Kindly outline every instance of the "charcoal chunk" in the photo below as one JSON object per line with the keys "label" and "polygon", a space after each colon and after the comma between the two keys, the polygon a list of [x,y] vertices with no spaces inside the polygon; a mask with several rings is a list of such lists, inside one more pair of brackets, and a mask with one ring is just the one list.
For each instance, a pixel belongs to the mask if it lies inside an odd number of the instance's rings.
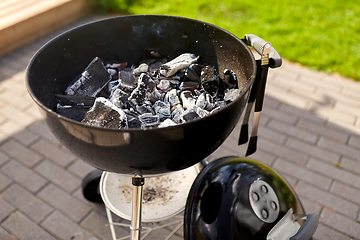
{"label": "charcoal chunk", "polygon": [[225,69],[224,72],[224,82],[226,82],[229,86],[229,88],[238,88],[237,79],[236,75],[233,71],[229,69]]}
{"label": "charcoal chunk", "polygon": [[175,89],[173,89],[168,92],[167,93],[165,96],[165,101],[169,102],[171,106],[171,107],[176,106],[176,105],[181,103],[179,98],[177,94],[177,90]]}
{"label": "charcoal chunk", "polygon": [[144,125],[144,127],[150,127],[157,126],[159,123],[159,116],[157,115],[153,115],[150,113],[145,113],[141,115],[139,115],[139,119]]}
{"label": "charcoal chunk", "polygon": [[136,106],[137,113],[138,111],[141,114],[147,113],[151,113],[151,114],[155,115],[155,111],[153,109],[150,104],[146,103],[139,105]]}
{"label": "charcoal chunk", "polygon": [[111,80],[117,80],[119,78],[117,70],[108,68],[107,70],[111,77]]}
{"label": "charcoal chunk", "polygon": [[153,106],[154,109],[158,116],[159,116],[160,120],[160,121],[164,121],[166,119],[171,117],[170,107],[170,103],[168,102],[161,101],[157,101]]}
{"label": "charcoal chunk", "polygon": [[218,75],[215,67],[213,66],[206,66],[202,69],[201,74],[201,78],[200,76],[202,86],[207,92],[213,96],[216,96],[219,86],[219,75]]}
{"label": "charcoal chunk", "polygon": [[212,111],[216,106],[216,104],[213,97],[209,94],[207,92],[206,97],[207,106],[206,109],[208,111]]}
{"label": "charcoal chunk", "polygon": [[94,103],[96,98],[94,97],[85,96],[75,95],[69,95],[55,94],[55,96],[62,105],[77,106],[87,106],[90,108]]}
{"label": "charcoal chunk", "polygon": [[240,96],[241,92],[241,90],[239,89],[227,89],[225,90],[224,101],[227,103],[229,103],[235,100],[236,100],[236,98]]}
{"label": "charcoal chunk", "polygon": [[151,92],[148,96],[149,100],[153,103],[156,103],[154,102],[161,100],[159,101],[163,101],[165,94],[160,92],[156,89],[155,90]]}
{"label": "charcoal chunk", "polygon": [[188,91],[185,91],[181,92],[180,97],[182,101],[183,105],[183,108],[186,109],[190,109],[194,107],[196,103],[196,99],[193,96],[191,92],[187,90]]}
{"label": "charcoal chunk", "polygon": [[157,88],[165,92],[169,91],[171,89],[171,85],[169,80],[161,80],[159,84],[158,83]]}
{"label": "charcoal chunk", "polygon": [[149,71],[152,73],[157,72],[162,64],[166,63],[167,61],[166,57],[161,59],[151,59],[147,62],[149,66]]}
{"label": "charcoal chunk", "polygon": [[197,97],[196,103],[195,105],[200,108],[203,109],[205,109],[207,107],[208,103],[206,97],[206,93],[201,93],[198,98]]}
{"label": "charcoal chunk", "polygon": [[111,97],[110,95],[110,100],[113,104],[119,108],[123,108],[125,103],[126,102],[127,102],[130,95],[127,93],[118,88],[119,89],[117,89],[113,91]]}
{"label": "charcoal chunk", "polygon": [[109,88],[110,88],[112,92],[113,91],[118,88],[122,90],[122,91],[129,92],[133,91],[136,88],[132,85],[129,85],[122,82],[120,78],[119,80],[113,81],[112,81],[108,84],[110,85]]}
{"label": "charcoal chunk", "polygon": [[127,115],[128,121],[128,128],[142,128],[143,123],[139,120],[139,118],[131,116],[132,115]]}
{"label": "charcoal chunk", "polygon": [[82,121],[88,111],[90,107],[86,106],[77,106],[65,105],[57,104],[57,107],[56,112],[68,118],[72,119],[76,121]]}
{"label": "charcoal chunk", "polygon": [[160,123],[158,127],[161,128],[166,127],[173,126],[177,125],[175,122],[170,119],[165,119],[164,121]]}
{"label": "charcoal chunk", "polygon": [[137,87],[133,90],[128,100],[135,104],[141,104],[145,99],[147,87],[147,84],[150,78],[149,76],[148,76],[144,73],[142,73],[139,78]]}
{"label": "charcoal chunk", "polygon": [[132,87],[133,87],[135,80],[135,75],[133,73],[132,69],[124,69],[119,71],[119,82],[120,82],[125,85]]}
{"label": "charcoal chunk", "polygon": [[205,67],[199,64],[192,64],[186,69],[185,74],[185,76],[192,81],[196,82],[200,84],[201,84],[201,80],[200,79],[202,68]]}
{"label": "charcoal chunk", "polygon": [[182,121],[182,117],[184,113],[184,109],[181,107],[174,109],[171,114],[172,116],[172,120],[177,123],[181,123]]}
{"label": "charcoal chunk", "polygon": [[148,64],[144,63],[141,64],[136,68],[133,70],[133,73],[136,75],[141,75],[139,74],[144,73],[148,72],[149,68]]}
{"label": "charcoal chunk", "polygon": [[216,101],[215,104],[214,109],[210,112],[212,112],[216,109],[221,109],[225,107],[226,107],[226,103],[223,101]]}
{"label": "charcoal chunk", "polygon": [[149,92],[151,92],[155,90],[156,88],[156,82],[150,78],[149,78],[147,82],[147,87]]}
{"label": "charcoal chunk", "polygon": [[201,118],[205,117],[210,114],[209,113],[208,111],[198,107],[196,107],[195,111],[199,116]]}
{"label": "charcoal chunk", "polygon": [[200,58],[194,54],[188,53],[184,53],[169,62],[166,63],[160,66],[160,72],[163,76],[168,77],[169,77],[175,74],[177,71],[186,69],[189,65],[195,62]]}
{"label": "charcoal chunk", "polygon": [[136,106],[138,106],[129,101],[126,101],[124,105],[124,109],[125,108],[134,112],[137,112]]}
{"label": "charcoal chunk", "polygon": [[200,117],[195,111],[192,110],[184,112],[184,115],[182,117],[183,121],[186,122],[192,121],[200,118]]}
{"label": "charcoal chunk", "polygon": [[92,60],[92,61],[86,68],[81,75],[80,79],[79,79],[65,91],[67,95],[82,95],[95,97],[109,82],[111,80],[111,76],[105,68],[101,59],[97,57]]}
{"label": "charcoal chunk", "polygon": [[102,97],[96,99],[93,107],[87,112],[82,122],[83,123],[93,126],[104,127],[106,128],[119,129],[127,127],[127,121],[126,114],[121,109],[117,107],[108,100]]}

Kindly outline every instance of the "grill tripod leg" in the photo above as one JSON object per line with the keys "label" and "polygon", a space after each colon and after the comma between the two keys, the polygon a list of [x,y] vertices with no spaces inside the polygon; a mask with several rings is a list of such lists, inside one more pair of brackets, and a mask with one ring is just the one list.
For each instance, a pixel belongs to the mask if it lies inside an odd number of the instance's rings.
{"label": "grill tripod leg", "polygon": [[133,189],[132,202],[132,213],[130,229],[131,236],[131,240],[140,240],[141,228],[142,227],[141,222],[142,204],[143,192],[144,178],[141,176],[136,176],[132,178]]}
{"label": "grill tripod leg", "polygon": [[114,225],[114,224],[111,213],[110,209],[106,206],[105,207],[105,208],[107,216],[109,222],[109,226],[111,234],[113,240],[116,240],[117,239],[116,236]]}

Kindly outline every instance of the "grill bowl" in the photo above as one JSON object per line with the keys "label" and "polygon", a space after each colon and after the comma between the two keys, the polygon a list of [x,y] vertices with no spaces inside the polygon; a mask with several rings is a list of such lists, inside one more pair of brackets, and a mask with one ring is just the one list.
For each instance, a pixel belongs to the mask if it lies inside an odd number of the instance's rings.
{"label": "grill bowl", "polygon": [[[209,155],[219,147],[231,132],[237,123],[245,106],[254,78],[256,69],[255,60],[249,48],[237,37],[225,30],[211,24],[187,18],[159,15],[137,15],[111,18],[86,24],[68,31],[56,37],[43,46],[33,57],[28,66],[26,78],[29,93],[40,109],[49,128],[64,146],[77,156],[93,166],[102,170],[124,174],[134,174],[141,171],[144,176],[160,174],[187,168],[197,163]],[[238,85],[246,89],[241,96],[221,110],[204,118],[180,125],[165,128],[117,130],[89,126],[57,114],[55,110],[57,102],[54,94],[62,94],[75,77],[80,74],[94,57],[102,58],[105,63],[120,62],[137,65],[143,56],[143,51],[147,48],[158,49],[171,60],[180,54],[186,52],[193,53],[201,56],[202,62],[215,66],[221,75],[225,69],[232,69],[238,78]]]}

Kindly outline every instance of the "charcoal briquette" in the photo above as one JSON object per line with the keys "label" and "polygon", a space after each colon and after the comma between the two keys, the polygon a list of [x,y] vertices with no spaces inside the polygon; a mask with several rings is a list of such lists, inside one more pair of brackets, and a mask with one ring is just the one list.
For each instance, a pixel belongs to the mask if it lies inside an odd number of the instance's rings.
{"label": "charcoal briquette", "polygon": [[74,120],[77,121],[82,121],[89,109],[89,107],[85,106],[74,106],[57,104],[56,112],[60,114],[61,115]]}
{"label": "charcoal briquette", "polygon": [[150,93],[149,92],[148,98],[152,103],[156,103],[155,102],[160,100],[161,102],[164,99],[165,93],[163,93],[159,92],[156,88],[155,90]]}
{"label": "charcoal briquette", "polygon": [[113,91],[111,96],[110,97],[110,101],[116,106],[120,108],[123,108],[126,101],[128,101],[128,99],[130,95],[127,93],[118,88]]}
{"label": "charcoal briquette", "polygon": [[200,80],[201,78],[201,84],[204,89],[210,94],[213,96],[216,96],[219,86],[219,76],[214,66],[206,66],[203,69],[202,68]]}
{"label": "charcoal briquette", "polygon": [[195,105],[200,108],[203,109],[204,109],[208,106],[207,105],[206,93],[203,93],[199,95],[196,101],[196,104]]}
{"label": "charcoal briquette", "polygon": [[208,111],[198,107],[195,109],[195,111],[200,117],[201,118],[205,117],[210,114],[209,113]]}
{"label": "charcoal briquette", "polygon": [[224,72],[224,82],[226,82],[229,86],[231,88],[238,88],[237,79],[236,75],[233,71],[229,69],[225,69]]}
{"label": "charcoal briquette", "polygon": [[184,113],[184,109],[182,107],[178,107],[174,109],[171,114],[172,118],[173,121],[177,123],[181,123],[182,119],[181,118]]}
{"label": "charcoal briquette", "polygon": [[82,95],[95,97],[108,83],[111,79],[111,75],[109,73],[105,68],[101,59],[97,57],[95,57],[82,73],[80,78],[72,85],[66,90],[66,95]]}
{"label": "charcoal briquette", "polygon": [[153,109],[150,104],[146,103],[139,105],[136,106],[137,113],[138,112],[140,113],[138,114],[151,113],[154,115],[155,115],[155,111]]}
{"label": "charcoal briquette", "polygon": [[187,122],[195,120],[200,118],[200,117],[195,111],[191,110],[189,111],[185,111],[183,115],[182,116],[182,120],[185,122]]}
{"label": "charcoal briquette", "polygon": [[119,82],[120,82],[125,85],[133,87],[135,80],[135,76],[132,71],[131,69],[124,69],[119,71]]}
{"label": "charcoal briquette", "polygon": [[180,95],[180,96],[183,106],[184,109],[190,109],[194,107],[196,103],[196,98],[195,100],[191,92],[192,91],[185,90],[187,91],[182,91]]}
{"label": "charcoal briquette", "polygon": [[128,100],[135,104],[140,104],[145,100],[147,85],[149,78],[146,74],[142,73],[139,78],[138,81],[137,87],[133,90]]}
{"label": "charcoal briquette", "polygon": [[170,107],[170,103],[168,102],[161,101],[157,101],[153,106],[154,109],[156,113],[159,117],[160,121],[164,121],[166,119],[171,117]]}
{"label": "charcoal briquette", "polygon": [[180,100],[178,96],[177,91],[176,89],[174,89],[170,90],[170,91],[166,93],[165,97],[165,101],[169,102],[172,108],[173,107],[177,105],[180,104]]}
{"label": "charcoal briquette", "polygon": [[111,77],[111,80],[117,80],[119,78],[117,70],[109,68],[107,70]]}
{"label": "charcoal briquette", "polygon": [[140,73],[144,73],[148,72],[149,68],[148,64],[144,63],[141,64],[136,68],[133,70],[133,74],[138,75],[142,74]]}
{"label": "charcoal briquette", "polygon": [[140,118],[131,117],[133,118],[128,119],[128,128],[136,128],[134,129],[138,128],[136,129],[142,128],[143,123],[138,119]]}
{"label": "charcoal briquette", "polygon": [[196,54],[188,53],[184,53],[169,62],[166,63],[161,65],[159,70],[162,75],[166,77],[169,77],[173,75],[180,70],[184,70],[185,69],[191,64],[195,62],[199,59],[199,56],[194,55]]}
{"label": "charcoal briquette", "polygon": [[171,85],[169,81],[170,80],[168,80],[164,79],[166,80],[161,80],[159,84],[158,83],[157,88],[165,92],[169,91],[171,89]]}
{"label": "charcoal briquette", "polygon": [[158,127],[161,128],[172,126],[178,125],[176,123],[170,119],[165,119],[164,121],[160,123]]}
{"label": "charcoal briquette", "polygon": [[212,111],[215,107],[216,104],[215,103],[214,99],[210,94],[206,93],[206,99],[207,105],[206,110],[208,111]]}
{"label": "charcoal briquette", "polygon": [[91,107],[94,103],[96,99],[95,97],[84,96],[78,95],[69,95],[55,94],[55,96],[62,105],[77,106],[87,106]]}
{"label": "charcoal briquette", "polygon": [[203,66],[199,64],[192,64],[186,69],[185,74],[185,76],[192,81],[197,82],[200,84],[201,84],[200,75],[201,77],[201,71],[204,66]]}
{"label": "charcoal briquette", "polygon": [[167,59],[165,58],[161,59],[153,59],[156,60],[148,64],[149,66],[149,71],[152,72],[157,72],[162,64],[166,63],[167,61]]}
{"label": "charcoal briquette", "polygon": [[227,103],[229,103],[236,100],[236,98],[240,96],[241,92],[241,90],[239,89],[226,89],[225,92],[224,97],[224,101]]}
{"label": "charcoal briquette", "polygon": [[96,99],[93,107],[87,112],[82,122],[88,125],[108,128],[119,129],[127,127],[127,120],[126,115],[123,110],[117,107],[108,100],[102,97]]}
{"label": "charcoal briquette", "polygon": [[157,126],[159,123],[159,117],[158,115],[154,115],[150,113],[145,113],[141,115],[139,115],[139,120],[143,123],[145,127],[150,127]]}

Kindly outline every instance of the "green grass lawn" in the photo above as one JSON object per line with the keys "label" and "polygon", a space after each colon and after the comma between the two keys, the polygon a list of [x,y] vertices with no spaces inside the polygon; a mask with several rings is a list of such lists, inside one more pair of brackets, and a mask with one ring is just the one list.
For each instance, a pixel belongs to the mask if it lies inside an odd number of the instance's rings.
{"label": "green grass lawn", "polygon": [[360,68],[355,64],[360,63],[360,3],[356,0],[304,0],[298,1],[288,0],[258,1],[250,0],[227,0],[223,1],[205,0],[93,0],[99,3],[98,8],[108,11],[121,11],[130,14],[167,14],[192,18],[208,22],[224,28],[241,38],[248,33],[255,34],[270,42],[283,58],[296,62],[316,70],[321,70],[329,73],[336,72],[360,82]]}

